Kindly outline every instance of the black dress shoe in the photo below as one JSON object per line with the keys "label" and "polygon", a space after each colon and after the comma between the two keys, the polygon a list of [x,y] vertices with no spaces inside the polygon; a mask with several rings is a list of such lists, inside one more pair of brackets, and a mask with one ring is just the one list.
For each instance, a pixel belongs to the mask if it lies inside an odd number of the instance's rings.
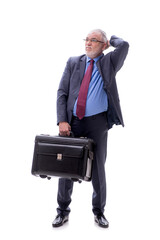
{"label": "black dress shoe", "polygon": [[98,214],[100,215],[95,215],[95,222],[98,223],[99,226],[104,228],[108,228],[109,227],[109,223],[103,214]]}
{"label": "black dress shoe", "polygon": [[58,214],[52,224],[53,227],[59,227],[63,225],[64,223],[68,221],[69,217],[67,216],[61,215],[63,214]]}

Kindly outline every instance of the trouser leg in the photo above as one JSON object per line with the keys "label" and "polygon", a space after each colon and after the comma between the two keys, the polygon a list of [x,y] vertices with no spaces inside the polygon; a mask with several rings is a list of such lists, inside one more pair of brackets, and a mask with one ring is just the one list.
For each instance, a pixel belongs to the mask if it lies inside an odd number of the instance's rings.
{"label": "trouser leg", "polygon": [[89,137],[93,139],[95,143],[95,147],[93,164],[92,179],[93,191],[92,200],[93,212],[96,216],[98,213],[102,213],[104,212],[104,208],[106,204],[106,182],[105,169],[105,165],[107,153],[107,142],[108,130],[106,116],[105,114],[99,114],[101,115],[97,115],[94,119],[94,117],[88,120],[90,121],[86,124],[86,131],[88,130],[87,138],[88,137]]}
{"label": "trouser leg", "polygon": [[59,214],[68,215],[70,212],[69,204],[71,203],[71,197],[73,189],[73,181],[69,179],[61,178],[59,179],[58,190],[57,200],[59,207],[58,206],[57,211]]}
{"label": "trouser leg", "polygon": [[105,169],[106,153],[107,137],[107,133],[104,133],[102,138],[100,135],[99,140],[96,145],[94,162],[93,163],[92,182],[93,187],[92,204],[93,208],[93,212],[96,216],[99,213],[103,213],[106,203],[106,182]]}

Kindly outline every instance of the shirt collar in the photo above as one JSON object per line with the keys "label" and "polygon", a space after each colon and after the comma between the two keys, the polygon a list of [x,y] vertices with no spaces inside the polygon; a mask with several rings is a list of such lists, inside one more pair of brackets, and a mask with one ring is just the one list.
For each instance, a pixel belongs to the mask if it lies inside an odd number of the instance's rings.
{"label": "shirt collar", "polygon": [[[96,63],[97,63],[97,62],[103,55],[103,54],[99,56],[98,57],[93,59]],[[86,62],[88,62],[92,59],[87,56]]]}

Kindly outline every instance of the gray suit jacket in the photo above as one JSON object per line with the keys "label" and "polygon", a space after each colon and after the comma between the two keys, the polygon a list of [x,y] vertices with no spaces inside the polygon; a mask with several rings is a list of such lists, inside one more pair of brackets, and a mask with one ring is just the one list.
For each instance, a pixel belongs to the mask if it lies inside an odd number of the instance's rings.
{"label": "gray suit jacket", "polygon": [[[107,114],[108,128],[110,129],[114,124],[118,125],[120,124],[124,126],[123,118],[122,116],[119,98],[116,81],[115,77],[117,72],[119,71],[123,64],[128,52],[129,44],[125,41],[115,36],[111,36],[110,44],[116,49],[108,54],[102,56],[97,63],[97,66],[104,82],[104,88],[107,94],[108,98],[108,102],[109,104]],[[78,96],[81,83],[84,75],[86,63],[86,55],[81,55],[81,56],[69,58],[67,63],[62,77],[60,83],[57,95],[57,124],[60,122],[66,122],[71,123],[72,116],[74,104]]]}

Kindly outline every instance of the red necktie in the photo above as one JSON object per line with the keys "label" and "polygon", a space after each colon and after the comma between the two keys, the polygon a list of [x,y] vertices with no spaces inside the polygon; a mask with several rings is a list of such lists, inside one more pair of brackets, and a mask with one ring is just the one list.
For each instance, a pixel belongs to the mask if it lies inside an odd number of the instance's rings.
{"label": "red necktie", "polygon": [[81,85],[78,97],[76,113],[78,118],[81,119],[83,118],[85,114],[86,102],[88,91],[88,89],[92,73],[94,60],[92,59],[91,58],[90,65],[88,67],[83,79]]}

